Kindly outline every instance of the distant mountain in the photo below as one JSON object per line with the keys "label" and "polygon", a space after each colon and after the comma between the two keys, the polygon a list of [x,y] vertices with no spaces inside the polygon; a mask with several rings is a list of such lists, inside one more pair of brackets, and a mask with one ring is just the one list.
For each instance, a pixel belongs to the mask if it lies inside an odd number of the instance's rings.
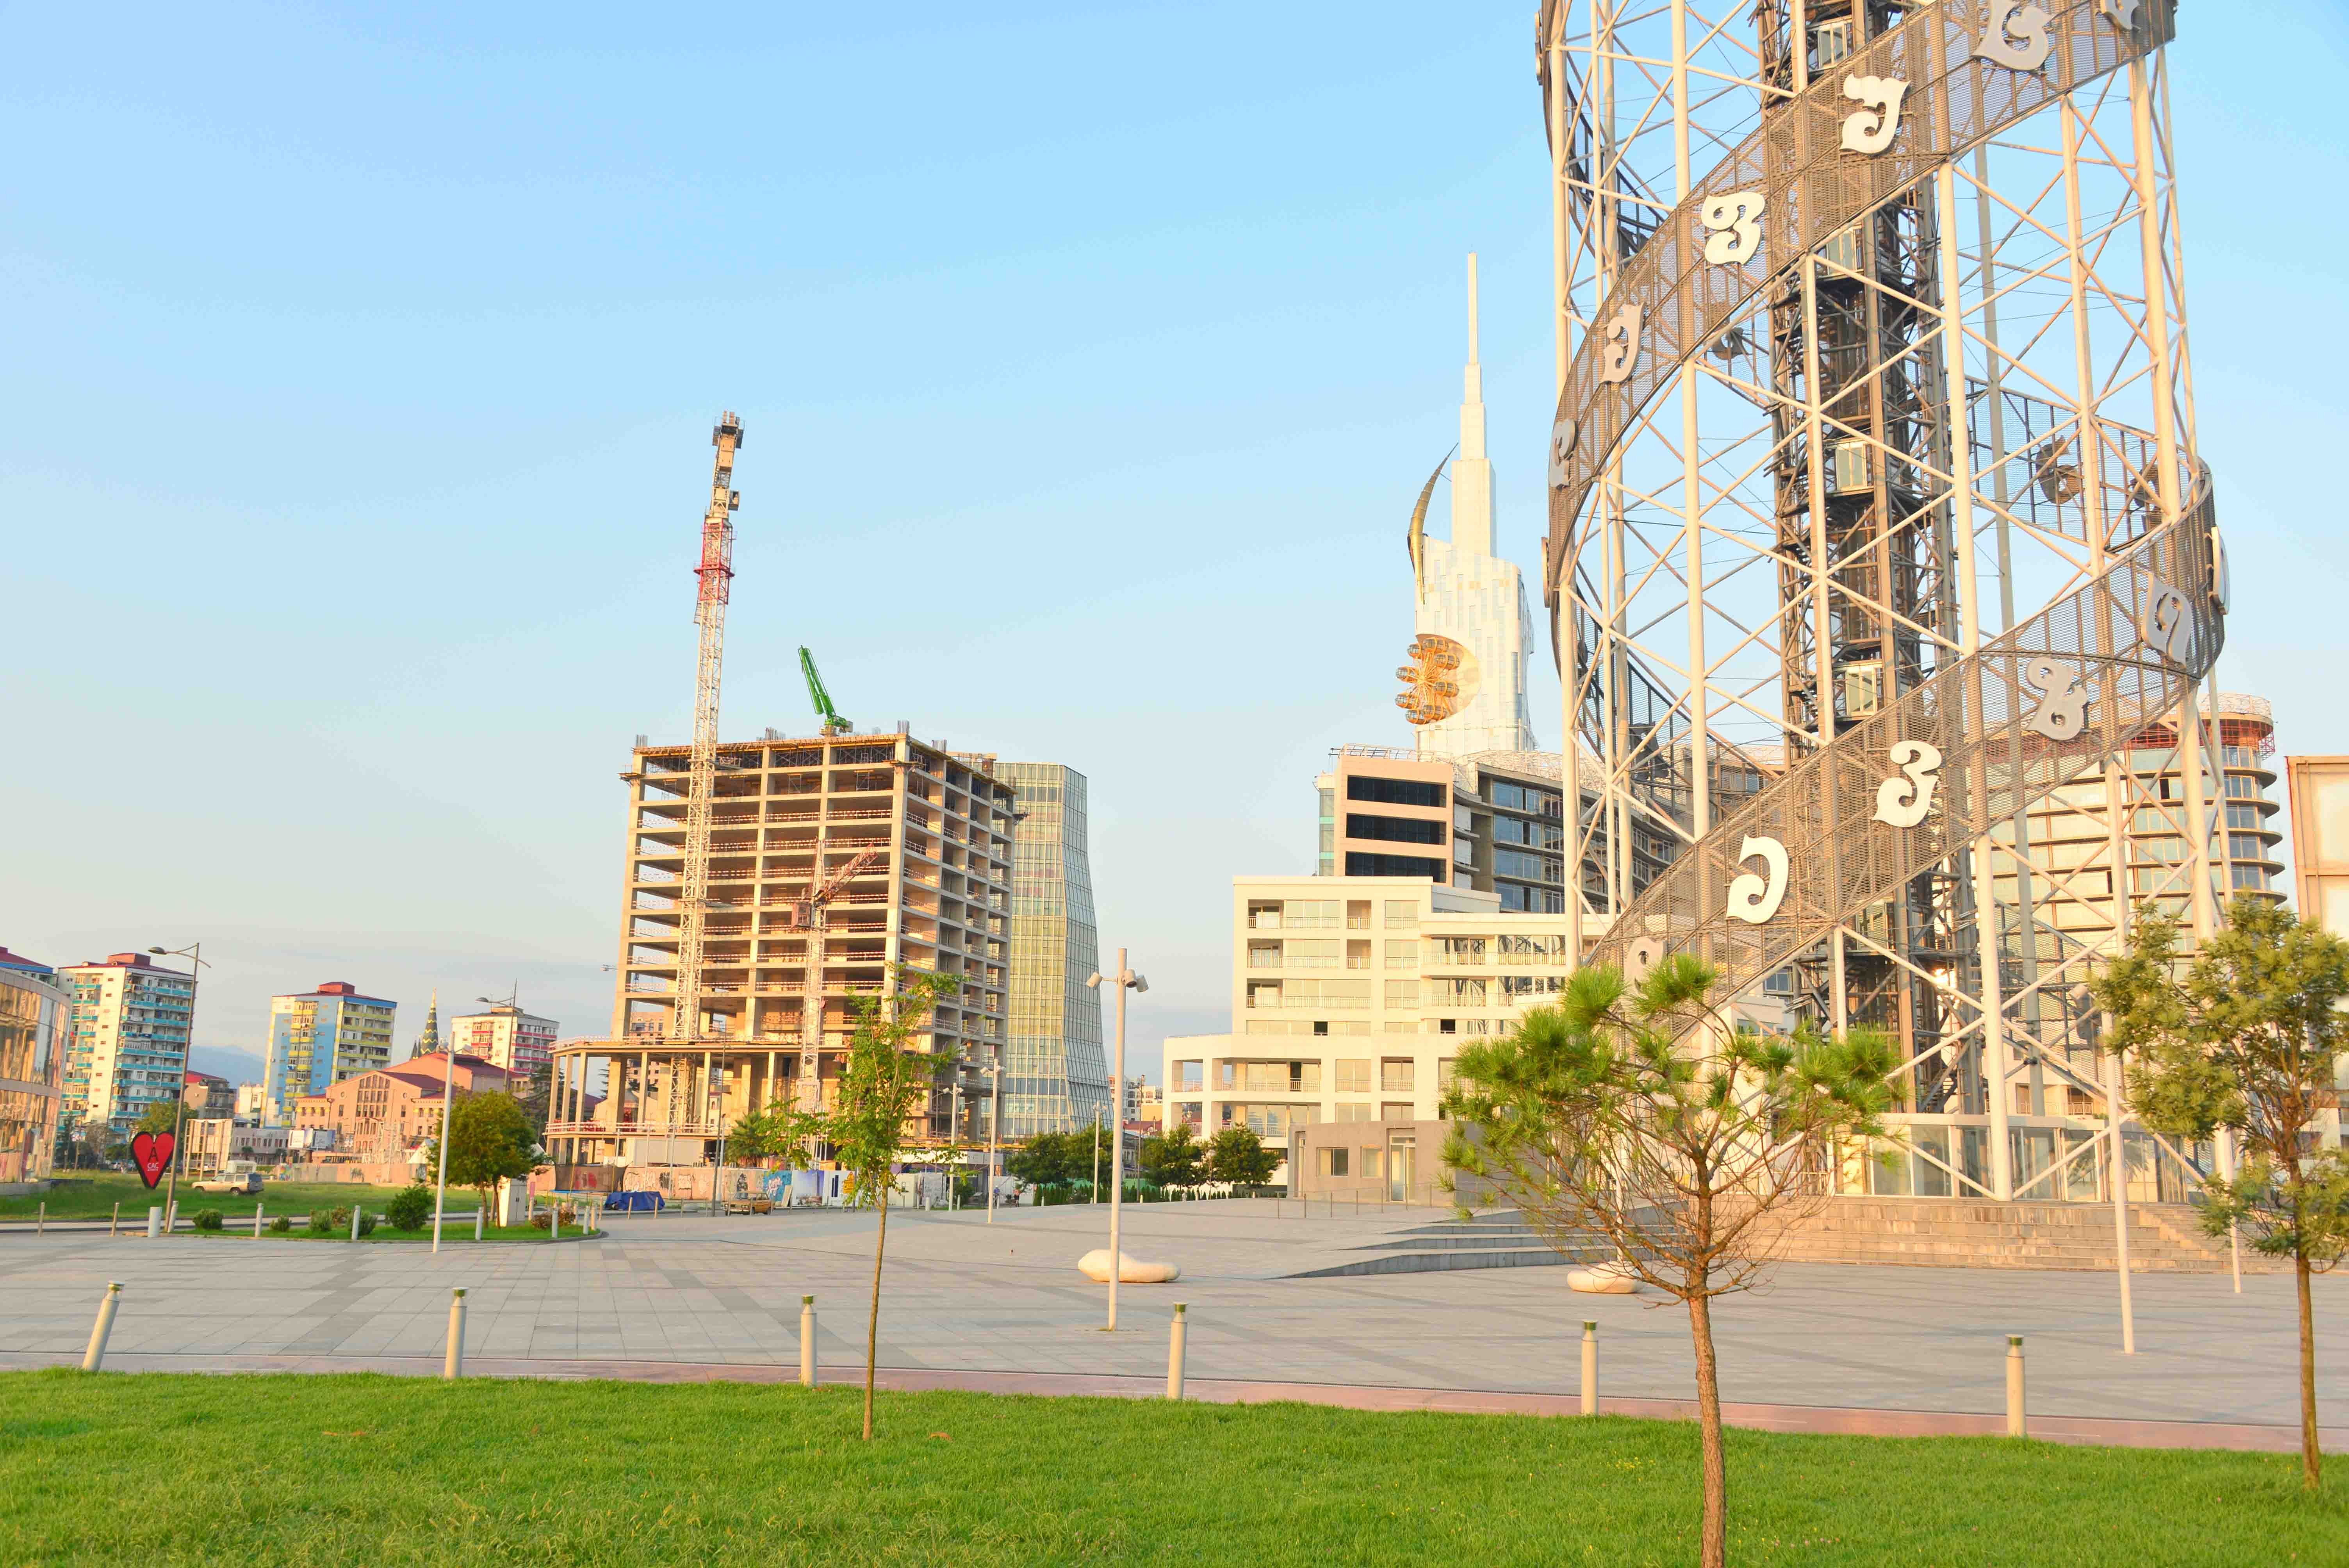
{"label": "distant mountain", "polygon": [[256,1083],[262,1080],[264,1065],[263,1057],[257,1053],[228,1047],[197,1045],[191,1047],[189,1066],[191,1069],[212,1073],[227,1079],[232,1084]]}

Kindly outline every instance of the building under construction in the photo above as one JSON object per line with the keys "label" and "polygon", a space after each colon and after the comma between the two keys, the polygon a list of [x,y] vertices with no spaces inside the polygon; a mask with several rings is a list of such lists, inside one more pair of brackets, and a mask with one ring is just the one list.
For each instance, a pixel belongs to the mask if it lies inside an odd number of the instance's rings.
{"label": "building under construction", "polygon": [[885,994],[895,965],[961,976],[961,993],[929,1019],[922,1046],[967,1064],[964,1080],[942,1079],[926,1130],[943,1141],[956,1109],[988,1092],[969,1066],[990,1061],[1005,1037],[1013,789],[995,776],[993,758],[951,753],[899,733],[830,734],[719,746],[697,976],[680,968],[679,948],[691,899],[686,878],[691,748],[638,746],[624,779],[630,792],[614,1029],[610,1038],[562,1045],[547,1141],[559,1164],[699,1165],[712,1158],[724,1128],[775,1102],[830,1109],[858,1006]]}
{"label": "building under construction", "polygon": [[955,1059],[915,1135],[947,1139],[959,1105],[986,1093],[973,1069],[982,1061],[999,1070],[1006,1029],[1014,790],[996,775],[994,758],[954,753],[896,733],[859,735],[835,710],[806,648],[800,657],[822,728],[814,737],[720,743],[719,730],[724,629],[733,573],[734,463],[745,433],[730,410],[712,428],[713,468],[694,573],[698,640],[693,739],[688,746],[636,746],[624,780],[630,790],[612,1036],[558,1046],[545,1140],[564,1185],[599,1185],[585,1167],[701,1165],[719,1155],[725,1129],[780,1103],[810,1112],[829,1109],[860,1008],[885,1002],[900,967],[957,977],[960,985],[925,1020],[919,1047]]}

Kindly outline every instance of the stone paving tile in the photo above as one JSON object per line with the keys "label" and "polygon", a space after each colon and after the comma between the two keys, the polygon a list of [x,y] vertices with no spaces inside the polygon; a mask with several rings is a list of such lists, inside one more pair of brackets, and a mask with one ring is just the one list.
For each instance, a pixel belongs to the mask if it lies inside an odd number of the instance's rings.
{"label": "stone paving tile", "polygon": [[[1143,1206],[1125,1212],[1126,1250],[1183,1264],[1175,1287],[1123,1287],[1119,1334],[1101,1334],[1105,1292],[1073,1276],[1072,1257],[1102,1243],[1105,1214],[1081,1209],[1005,1212],[992,1227],[969,1215],[893,1215],[882,1312],[883,1361],[905,1367],[1148,1377],[1162,1373],[1168,1303],[1189,1301],[1193,1377],[1557,1395],[1575,1387],[1581,1319],[1600,1321],[1604,1380],[1610,1395],[1675,1400],[1691,1388],[1685,1315],[1633,1299],[1572,1296],[1557,1268],[1302,1280],[1281,1276],[1337,1259],[1431,1212],[1299,1221],[1294,1203]],[[861,1361],[872,1243],[871,1216],[827,1212],[750,1220],[628,1222],[601,1243],[421,1249],[67,1236],[0,1239],[0,1356],[77,1359],[106,1279],[126,1282],[114,1350],[183,1357],[275,1353],[325,1365],[392,1349],[436,1363],[451,1286],[469,1289],[469,1357],[796,1363],[800,1295],[817,1295],[825,1364]],[[2290,1280],[2259,1275],[2237,1297],[2222,1276],[2137,1275],[2139,1356],[2120,1356],[2110,1275],[1808,1265],[1781,1268],[1774,1290],[1716,1305],[1725,1393],[1730,1399],[1927,1410],[1998,1410],[2002,1401],[2004,1334],[2025,1334],[2035,1409],[2076,1415],[2288,1424],[2295,1418]],[[2320,1385],[2327,1401],[2349,1397],[2349,1347],[2336,1330],[2349,1283],[2320,1280]]]}

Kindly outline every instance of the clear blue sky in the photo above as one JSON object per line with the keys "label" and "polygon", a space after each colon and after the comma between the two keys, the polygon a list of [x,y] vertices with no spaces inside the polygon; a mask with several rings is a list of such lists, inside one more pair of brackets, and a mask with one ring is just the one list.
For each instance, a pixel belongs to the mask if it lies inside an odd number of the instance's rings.
{"label": "clear blue sky", "polygon": [[[403,1052],[432,985],[459,1003],[520,979],[525,1003],[587,1033],[607,1017],[627,744],[690,728],[692,559],[714,415],[731,406],[748,424],[725,710],[731,734],[809,723],[794,649],[810,644],[850,717],[1089,774],[1102,932],[1154,979],[1130,1037],[1153,1069],[1159,1036],[1225,1025],[1230,876],[1309,868],[1312,773],[1340,740],[1402,741],[1391,674],[1412,629],[1401,530],[1420,481],[1454,436],[1466,251],[1483,253],[1485,351],[1504,552],[1534,569],[1549,379],[1547,212],[1528,3],[1504,5],[854,7],[114,7],[0,6],[0,519],[6,520],[0,943],[56,962],[202,937],[215,960],[197,1022],[201,1046],[257,1051],[268,995],[337,977],[400,1001]],[[2349,21],[2333,3],[2188,6],[2173,60],[2200,426],[2234,552],[2238,607],[2222,680],[2274,697],[2288,749],[2345,752],[2341,500],[2349,261]],[[1543,743],[1558,740],[1546,650],[1534,701]]]}

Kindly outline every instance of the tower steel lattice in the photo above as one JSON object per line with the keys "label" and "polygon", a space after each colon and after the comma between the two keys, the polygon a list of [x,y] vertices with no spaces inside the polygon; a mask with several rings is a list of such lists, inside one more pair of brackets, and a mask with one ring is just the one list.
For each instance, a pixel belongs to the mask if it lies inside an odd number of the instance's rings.
{"label": "tower steel lattice", "polygon": [[[2198,699],[2223,642],[2225,579],[2209,472],[2197,456],[2165,59],[2178,15],[2170,0],[1546,0],[1536,40],[1552,157],[1559,405],[1550,450],[1546,593],[1566,696],[1568,799],[1593,798],[1568,860],[1597,845],[1608,873],[1588,902],[1614,921],[1587,957],[1637,969],[1682,950],[1835,1028],[1875,1026],[1896,1041],[1918,1190],[2002,1199],[2069,1197],[2106,1157],[2085,1111],[2109,1104],[2083,982],[2147,901],[2212,930],[2218,769]],[[1668,864],[1633,862],[1621,830],[1642,809],[1677,830]],[[2033,811],[2095,818],[2095,852],[2047,842]],[[1843,1171],[1838,1190],[1869,1191],[1868,1173]]]}

